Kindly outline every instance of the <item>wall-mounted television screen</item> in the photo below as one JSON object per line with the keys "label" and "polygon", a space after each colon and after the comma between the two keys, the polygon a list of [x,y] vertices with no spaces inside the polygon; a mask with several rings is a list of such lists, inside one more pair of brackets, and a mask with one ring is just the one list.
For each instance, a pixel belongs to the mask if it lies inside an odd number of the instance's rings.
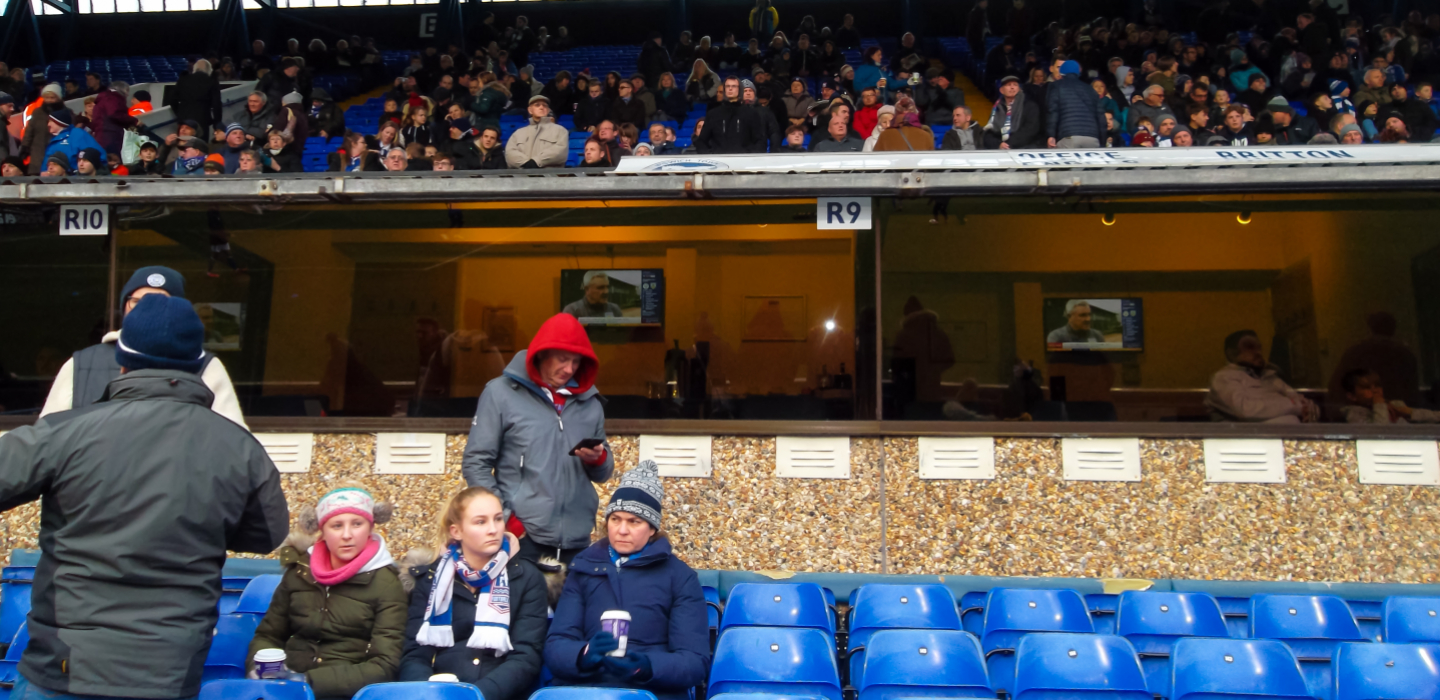
{"label": "wall-mounted television screen", "polygon": [[1043,300],[1043,316],[1046,332],[1047,351],[1143,351],[1144,323],[1141,298],[1092,298],[1054,297]]}
{"label": "wall-mounted television screen", "polygon": [[662,327],[664,311],[664,280],[663,269],[561,269],[560,284],[561,311],[576,317],[584,326],[600,326]]}

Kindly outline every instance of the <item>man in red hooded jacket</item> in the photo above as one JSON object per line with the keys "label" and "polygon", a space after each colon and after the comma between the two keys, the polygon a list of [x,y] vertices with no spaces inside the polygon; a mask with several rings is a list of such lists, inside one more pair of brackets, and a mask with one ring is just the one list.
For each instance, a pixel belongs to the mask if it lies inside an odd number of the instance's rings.
{"label": "man in red hooded jacket", "polygon": [[[567,564],[591,542],[599,501],[593,484],[605,482],[614,472],[614,460],[606,443],[603,408],[595,384],[599,364],[583,327],[575,317],[562,312],[544,322],[526,350],[517,353],[501,375],[488,383],[481,395],[462,462],[462,471],[469,486],[485,486],[499,495],[510,516],[508,527],[521,538],[520,557],[535,561],[543,556],[556,558]],[[582,446],[588,439],[594,446]]]}

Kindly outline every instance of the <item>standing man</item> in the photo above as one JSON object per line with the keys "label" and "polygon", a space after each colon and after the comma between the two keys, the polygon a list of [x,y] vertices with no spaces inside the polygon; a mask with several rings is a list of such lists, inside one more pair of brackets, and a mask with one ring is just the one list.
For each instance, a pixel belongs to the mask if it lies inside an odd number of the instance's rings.
{"label": "standing man", "polygon": [[[506,527],[520,538],[521,548],[518,556],[532,561],[551,556],[568,565],[591,541],[599,499],[592,483],[603,483],[613,474],[614,460],[605,443],[604,414],[595,384],[599,364],[585,331],[575,316],[562,312],[543,323],[527,349],[516,354],[501,376],[486,384],[474,417],[462,463],[467,485],[487,487],[499,495],[510,515]],[[599,441],[588,448],[581,444],[586,439]]]}
{"label": "standing man", "polygon": [[40,500],[39,563],[35,571],[33,605],[27,619],[30,637],[12,693],[14,700],[82,700],[88,697],[170,699],[196,697],[216,621],[226,550],[264,554],[281,545],[289,530],[289,515],[276,468],[254,436],[209,409],[213,396],[199,377],[205,328],[188,301],[153,293],[135,305],[112,352],[122,369],[99,404],[48,417],[0,437],[0,511]]}
{"label": "standing man", "polygon": [[699,154],[730,154],[764,152],[765,135],[758,113],[741,103],[741,85],[739,77],[731,76],[725,79],[723,86],[723,100],[718,106],[708,109],[704,126],[694,143]]}
{"label": "standing man", "polygon": [[1048,147],[1069,149],[1100,147],[1108,130],[1103,108],[1095,91],[1079,79],[1081,68],[1075,60],[1065,60],[1059,68],[1061,78],[1050,85],[1047,91],[1047,121]]}
{"label": "standing man", "polygon": [[[40,415],[44,416],[78,407],[82,408],[101,401],[111,382],[121,375],[121,367],[116,358],[116,348],[121,336],[120,331],[111,331],[104,336],[101,343],[76,352],[59,370]],[[120,296],[123,313],[126,319],[143,297],[151,294],[186,300],[184,278],[176,270],[159,266],[139,268],[124,286]],[[211,393],[212,403],[207,406],[242,427],[246,427],[234,388],[222,363],[210,353],[204,351],[200,366],[196,373]]]}

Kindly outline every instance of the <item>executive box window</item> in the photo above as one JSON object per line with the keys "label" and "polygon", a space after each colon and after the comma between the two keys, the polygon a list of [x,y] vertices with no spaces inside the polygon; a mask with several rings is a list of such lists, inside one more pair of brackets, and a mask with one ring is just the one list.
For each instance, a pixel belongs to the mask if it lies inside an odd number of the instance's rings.
{"label": "executive box window", "polygon": [[[608,398],[607,415],[618,418],[854,419],[859,385],[874,387],[874,376],[857,368],[857,346],[875,348],[856,339],[856,298],[873,299],[873,283],[857,296],[856,233],[815,229],[813,200],[793,202],[667,203],[556,202],[512,204],[173,208],[120,219],[117,275],[122,282],[138,267],[163,264],[180,270],[208,331],[207,347],[225,362],[248,416],[470,417],[484,385],[499,374],[547,318],[565,309],[580,318],[601,361],[598,388]],[[83,346],[87,338],[79,334],[56,347],[62,357]],[[103,302],[87,310],[86,328],[103,312]],[[873,251],[862,262],[873,276]],[[873,408],[873,389],[860,400]],[[874,368],[873,354],[858,364]]]}
{"label": "executive box window", "polygon": [[1161,421],[1240,420],[1208,399],[1217,372],[1228,366],[1226,339],[1245,329],[1255,334],[1243,344],[1269,364],[1274,376],[1316,406],[1310,417],[1322,422],[1345,422],[1348,399],[1341,382],[1349,371],[1366,367],[1378,374],[1387,401],[1402,400],[1408,408],[1436,408],[1435,384],[1440,375],[1440,233],[1433,225],[1434,196],[1408,194],[1389,197],[1320,196],[1042,201],[1032,199],[952,200],[948,219],[933,224],[930,202],[886,204],[882,225],[882,322],[884,416],[908,420]]}

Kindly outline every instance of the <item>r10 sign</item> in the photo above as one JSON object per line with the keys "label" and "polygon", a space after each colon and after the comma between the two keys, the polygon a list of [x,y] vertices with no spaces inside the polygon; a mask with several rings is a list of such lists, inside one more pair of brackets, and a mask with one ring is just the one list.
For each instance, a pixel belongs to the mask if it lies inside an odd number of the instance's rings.
{"label": "r10 sign", "polygon": [[862,197],[860,198],[817,198],[817,228],[822,229],[870,229],[872,225],[871,211],[872,207],[872,198]]}
{"label": "r10 sign", "polygon": [[109,205],[62,205],[59,214],[59,233],[63,236],[73,235],[80,236],[101,236],[109,234],[109,219],[110,209]]}

